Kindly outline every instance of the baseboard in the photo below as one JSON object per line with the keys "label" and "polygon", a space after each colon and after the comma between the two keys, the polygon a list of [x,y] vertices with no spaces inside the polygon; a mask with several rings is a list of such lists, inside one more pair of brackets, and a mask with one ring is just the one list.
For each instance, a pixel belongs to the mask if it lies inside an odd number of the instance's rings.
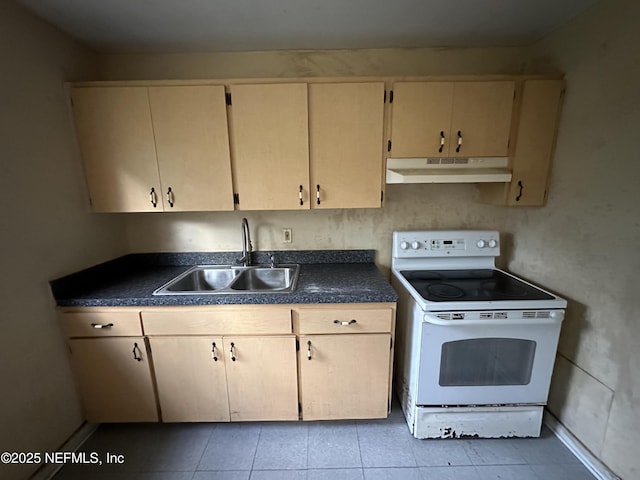
{"label": "baseboard", "polygon": [[555,435],[576,457],[598,480],[622,480],[617,476],[611,470],[594,455],[563,425],[547,410],[545,410],[543,418],[544,423]]}
{"label": "baseboard", "polygon": [[[89,423],[85,422],[82,426],[77,429],[72,435],[58,450],[59,451],[75,452],[88,440],[98,427],[100,424]],[[45,464],[44,466],[34,473],[30,480],[51,480],[55,475],[65,464]]]}

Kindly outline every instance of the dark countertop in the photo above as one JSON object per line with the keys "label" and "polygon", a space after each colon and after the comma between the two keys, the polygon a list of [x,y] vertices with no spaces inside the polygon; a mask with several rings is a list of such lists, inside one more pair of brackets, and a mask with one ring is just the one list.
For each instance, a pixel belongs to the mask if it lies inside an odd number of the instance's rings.
{"label": "dark countertop", "polygon": [[57,306],[168,306],[191,305],[246,304],[359,303],[382,302],[397,302],[397,295],[375,264],[375,252],[371,250],[347,250],[343,251],[305,251],[253,252],[253,265],[268,265],[268,253],[275,253],[277,263],[299,263],[300,267],[297,289],[290,293],[212,294],[196,295],[166,295],[154,296],[152,292],[194,265],[210,264],[231,265],[241,255],[236,252],[168,254],[134,254],[125,256],[50,282]]}

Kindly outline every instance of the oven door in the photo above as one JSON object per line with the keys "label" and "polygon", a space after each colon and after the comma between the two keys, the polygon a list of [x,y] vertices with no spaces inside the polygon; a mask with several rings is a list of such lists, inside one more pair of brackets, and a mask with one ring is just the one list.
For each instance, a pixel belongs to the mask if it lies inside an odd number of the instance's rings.
{"label": "oven door", "polygon": [[525,318],[521,315],[516,318],[483,320],[443,320],[431,314],[425,314],[421,326],[421,344],[417,404],[427,406],[530,404],[546,404],[564,310],[551,311],[550,318]]}

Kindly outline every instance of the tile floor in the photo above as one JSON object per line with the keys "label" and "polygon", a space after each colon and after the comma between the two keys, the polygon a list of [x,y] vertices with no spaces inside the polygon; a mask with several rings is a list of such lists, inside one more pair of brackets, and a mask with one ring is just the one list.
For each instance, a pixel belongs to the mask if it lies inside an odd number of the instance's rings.
{"label": "tile floor", "polygon": [[67,465],[55,476],[55,480],[272,480],[353,480],[485,480],[490,479],[513,480],[591,480],[595,478],[548,429],[544,428],[542,436],[536,439],[489,439],[417,440],[410,435],[400,408],[395,404],[392,414],[385,420],[321,422],[298,422],[210,424],[103,424],[79,451],[98,453],[104,463],[106,452],[123,456],[124,463],[97,466]]}

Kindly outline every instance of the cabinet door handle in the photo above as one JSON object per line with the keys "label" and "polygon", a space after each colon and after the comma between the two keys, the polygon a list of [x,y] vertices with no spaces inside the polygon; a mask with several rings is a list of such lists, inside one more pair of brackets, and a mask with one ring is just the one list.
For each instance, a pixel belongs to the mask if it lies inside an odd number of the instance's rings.
{"label": "cabinet door handle", "polygon": [[320,191],[320,186],[321,185],[317,184],[316,195],[317,205],[319,205],[321,204]]}
{"label": "cabinet door handle", "polygon": [[216,343],[214,342],[212,342],[212,349],[211,354],[213,361],[217,362],[218,360],[218,359],[216,351]]}
{"label": "cabinet door handle", "polygon": [[307,356],[308,360],[311,360],[312,358],[311,348],[312,344],[311,341],[308,341],[307,344]]}
{"label": "cabinet door handle", "polygon": [[336,319],[336,320],[333,321],[334,324],[342,326],[346,326],[351,325],[356,323],[358,322],[354,319],[351,320],[347,322],[345,321],[341,321]]}
{"label": "cabinet door handle", "polygon": [[235,362],[236,361],[235,350],[235,344],[232,342],[231,341],[230,348],[230,359]]}
{"label": "cabinet door handle", "polygon": [[157,206],[157,195],[153,186],[150,191],[150,201],[154,208],[158,207]]}
{"label": "cabinet door handle", "polygon": [[441,131],[440,134],[440,146],[438,151],[442,154],[443,150],[445,143],[445,136],[444,131]]}
{"label": "cabinet door handle", "polygon": [[91,323],[91,326],[95,329],[108,329],[112,327],[113,327],[114,324],[112,323],[105,324]]}
{"label": "cabinet door handle", "polygon": [[458,131],[457,134],[458,137],[457,142],[456,152],[460,152],[460,150],[462,146],[463,140],[461,131]]}
{"label": "cabinet door handle", "polygon": [[139,348],[137,343],[134,343],[134,346],[132,351],[134,359],[139,362],[142,361],[141,352],[140,348]]}
{"label": "cabinet door handle", "polygon": [[299,187],[299,204],[302,206],[304,204],[303,199],[303,187],[301,184]]}
{"label": "cabinet door handle", "polygon": [[174,195],[171,187],[168,187],[167,196],[167,200],[171,208],[173,208],[174,204]]}
{"label": "cabinet door handle", "polygon": [[522,196],[523,192],[523,186],[522,181],[518,181],[519,192],[515,199],[518,203],[519,202]]}

